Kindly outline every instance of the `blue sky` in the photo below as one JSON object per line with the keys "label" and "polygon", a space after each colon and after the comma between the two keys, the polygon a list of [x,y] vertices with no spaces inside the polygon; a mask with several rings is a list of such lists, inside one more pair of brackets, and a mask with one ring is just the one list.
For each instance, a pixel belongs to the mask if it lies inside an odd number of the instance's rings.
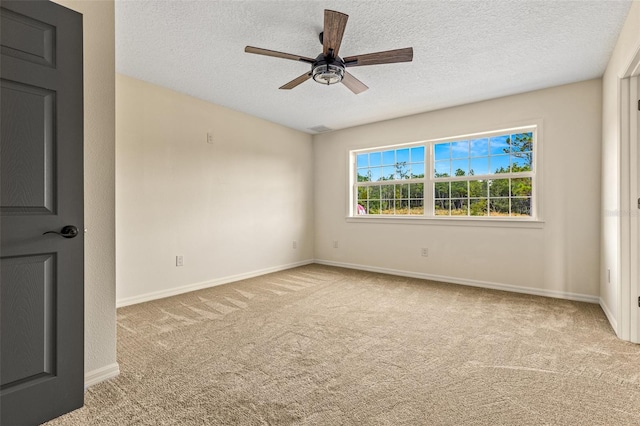
{"label": "blue sky", "polygon": [[412,163],[417,163],[424,162],[425,154],[425,148],[421,146],[422,147],[404,148],[396,150],[391,150],[361,154],[357,155],[357,168],[370,167],[374,167],[386,165],[392,165],[403,162]]}
{"label": "blue sky", "polygon": [[509,146],[507,142],[509,135],[504,135],[495,137],[475,139],[469,140],[435,144],[434,146],[435,156],[435,161],[449,159],[455,159],[473,157],[484,157],[482,156],[505,154],[505,150],[509,151]]}
{"label": "blue sky", "polygon": [[511,135],[503,135],[493,137],[434,144],[435,168],[435,174],[447,174],[453,177],[458,169],[462,170],[466,176],[472,171],[476,175],[480,175],[494,173],[500,168],[509,169],[512,160],[515,164],[523,164],[523,160],[516,158],[511,159],[509,153],[509,145],[507,142]]}
{"label": "blue sky", "polygon": [[[472,170],[475,175],[483,175],[493,173],[500,168],[509,169],[512,160],[514,164],[523,164],[524,160],[520,158],[510,157],[508,140],[512,135],[499,136],[441,143],[434,144],[434,159],[435,173],[453,176],[459,168],[468,176]],[[400,163],[408,164],[406,171],[414,175],[420,175],[425,173],[424,161],[425,155],[425,146],[359,154],[357,156],[358,174],[365,176],[370,173],[372,181],[376,181],[383,177],[388,177],[395,173],[395,164]]]}

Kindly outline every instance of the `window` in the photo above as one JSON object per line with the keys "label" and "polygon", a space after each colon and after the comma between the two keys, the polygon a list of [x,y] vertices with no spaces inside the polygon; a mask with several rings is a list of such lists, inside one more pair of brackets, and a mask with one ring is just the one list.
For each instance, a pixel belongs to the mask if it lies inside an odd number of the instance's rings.
{"label": "window", "polygon": [[369,214],[382,215],[424,215],[425,146],[418,146],[356,154],[357,192],[357,207],[356,214],[363,215]]}
{"label": "window", "polygon": [[536,144],[536,126],[527,127],[389,148],[351,151],[354,177],[352,216],[362,216],[467,217],[508,218],[530,219],[535,218],[535,174],[534,159]]}

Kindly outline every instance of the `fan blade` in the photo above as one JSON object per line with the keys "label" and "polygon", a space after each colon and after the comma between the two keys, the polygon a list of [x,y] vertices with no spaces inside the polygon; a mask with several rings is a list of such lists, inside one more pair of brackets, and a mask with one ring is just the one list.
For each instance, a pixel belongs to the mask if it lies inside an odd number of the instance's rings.
{"label": "fan blade", "polygon": [[371,65],[404,62],[410,62],[413,58],[413,51],[412,47],[407,48],[385,51],[361,55],[357,55],[343,58],[346,67]]}
{"label": "fan blade", "polygon": [[244,51],[247,53],[250,53],[262,55],[287,59],[309,63],[313,63],[314,59],[297,55],[286,53],[265,49],[250,46],[246,46]]}
{"label": "fan blade", "polygon": [[368,89],[368,86],[367,86],[351,74],[345,71],[344,76],[341,82],[355,94],[358,94]]}
{"label": "fan blade", "polygon": [[311,73],[310,72],[302,75],[287,83],[279,88],[280,89],[288,90],[293,88],[304,82],[310,78],[311,77]]}
{"label": "fan blade", "polygon": [[348,18],[348,15],[334,11],[325,9],[324,14],[323,46],[323,53],[326,57],[329,53],[332,48],[334,57],[338,56],[338,54]]}

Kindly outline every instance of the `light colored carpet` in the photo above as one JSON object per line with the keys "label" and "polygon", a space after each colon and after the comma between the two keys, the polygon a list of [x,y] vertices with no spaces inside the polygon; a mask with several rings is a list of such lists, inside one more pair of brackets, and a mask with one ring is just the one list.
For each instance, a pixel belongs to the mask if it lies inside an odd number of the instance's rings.
{"label": "light colored carpet", "polygon": [[53,425],[385,425],[443,425],[640,424],[640,346],[617,340],[598,305],[509,293],[316,265],[311,265],[118,310],[118,359],[122,372],[118,378],[96,385],[86,392],[85,407],[49,423]]}

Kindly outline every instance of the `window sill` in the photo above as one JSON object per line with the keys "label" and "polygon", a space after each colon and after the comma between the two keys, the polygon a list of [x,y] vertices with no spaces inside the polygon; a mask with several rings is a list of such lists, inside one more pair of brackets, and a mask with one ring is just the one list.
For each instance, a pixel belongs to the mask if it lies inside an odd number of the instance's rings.
{"label": "window sill", "polygon": [[399,224],[447,226],[491,227],[516,228],[528,228],[539,229],[543,228],[545,222],[541,220],[523,219],[481,218],[471,218],[467,217],[463,218],[442,217],[380,216],[366,216],[346,216],[346,222],[353,223]]}

